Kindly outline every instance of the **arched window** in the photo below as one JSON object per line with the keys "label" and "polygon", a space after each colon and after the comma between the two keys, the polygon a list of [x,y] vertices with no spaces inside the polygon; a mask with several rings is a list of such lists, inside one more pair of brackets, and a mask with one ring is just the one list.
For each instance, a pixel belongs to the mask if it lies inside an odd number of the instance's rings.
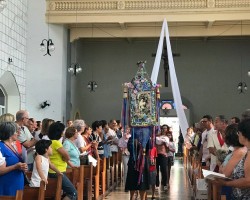
{"label": "arched window", "polygon": [[6,96],[4,91],[2,87],[0,85],[0,115],[4,114],[5,112],[6,114]]}

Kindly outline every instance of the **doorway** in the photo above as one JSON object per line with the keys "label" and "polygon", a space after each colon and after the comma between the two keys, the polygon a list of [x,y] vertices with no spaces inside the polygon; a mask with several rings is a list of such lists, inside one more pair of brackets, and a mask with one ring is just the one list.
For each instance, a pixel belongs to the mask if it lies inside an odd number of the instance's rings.
{"label": "doorway", "polygon": [[5,71],[1,77],[0,75],[0,113],[1,115],[8,112],[15,115],[15,114],[20,108],[21,103],[20,94],[17,83],[15,77],[12,72],[8,71]]}
{"label": "doorway", "polygon": [[179,142],[178,140],[180,132],[179,120],[178,117],[160,117],[160,125],[163,126],[161,125],[165,124],[172,128],[173,141],[174,141],[175,145],[176,153],[178,149],[178,142]]}
{"label": "doorway", "polygon": [[7,113],[6,112],[6,95],[3,89],[0,87],[0,115]]}

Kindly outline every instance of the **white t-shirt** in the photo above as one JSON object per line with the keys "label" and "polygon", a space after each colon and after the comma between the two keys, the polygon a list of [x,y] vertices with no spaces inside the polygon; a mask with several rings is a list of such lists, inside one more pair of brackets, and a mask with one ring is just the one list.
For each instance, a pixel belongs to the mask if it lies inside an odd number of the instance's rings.
{"label": "white t-shirt", "polygon": [[[79,132],[77,138],[74,142],[75,144],[78,149],[86,146],[86,143],[84,139],[83,138]],[[83,153],[85,153],[84,151]]]}
{"label": "white t-shirt", "polygon": [[[216,150],[220,150],[218,149],[224,150],[228,150],[228,148],[225,142],[224,142],[223,146],[220,145],[217,135],[217,131],[213,131],[215,132],[212,132],[212,134],[208,134],[208,141],[207,148],[214,147],[212,148],[216,148]],[[210,153],[211,157],[210,170],[213,171],[214,171],[215,168],[217,164],[217,157],[215,155],[211,154]]]}
{"label": "white t-shirt", "polygon": [[210,156],[209,149],[207,148],[208,140],[208,135],[213,133],[214,132],[214,128],[209,129],[211,130],[205,130],[202,134],[202,139],[201,143],[203,147],[202,162],[205,162],[208,157]]}
{"label": "white t-shirt", "polygon": [[0,166],[4,164],[5,162],[5,157],[3,157],[1,151],[0,152]]}
{"label": "white t-shirt", "polygon": [[39,141],[40,140],[42,139],[39,137],[39,135],[41,132],[41,130],[37,130],[39,131],[36,131],[34,136],[35,140]]}
{"label": "white t-shirt", "polygon": [[[31,178],[30,185],[28,186],[33,187],[40,187],[41,178],[38,173],[37,169],[36,162],[34,162],[34,165]],[[36,155],[39,156],[41,156],[42,160],[41,167],[43,175],[44,173],[45,178],[47,178],[49,169],[49,162],[48,158],[45,157],[40,155]]]}
{"label": "white t-shirt", "polygon": [[156,144],[159,145],[163,145],[161,144],[166,143],[167,147],[169,143],[169,138],[167,136],[161,135],[162,136],[157,136],[156,139]]}
{"label": "white t-shirt", "polygon": [[117,144],[114,144],[110,145],[110,148],[111,152],[118,152],[118,146],[117,145],[119,140],[115,131],[110,128],[109,129],[109,130],[106,135],[107,137],[112,136],[113,138],[113,140],[111,140]]}

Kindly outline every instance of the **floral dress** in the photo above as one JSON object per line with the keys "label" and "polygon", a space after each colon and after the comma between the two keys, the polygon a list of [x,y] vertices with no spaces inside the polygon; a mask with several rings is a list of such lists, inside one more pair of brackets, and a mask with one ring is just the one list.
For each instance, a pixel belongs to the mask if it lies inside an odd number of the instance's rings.
{"label": "floral dress", "polygon": [[[250,188],[246,188],[242,189],[238,188],[233,188],[232,199],[237,200],[250,200]],[[237,179],[244,178],[245,176],[244,169],[244,165],[246,158],[248,154],[247,152],[246,154],[238,164],[235,168],[232,174],[232,179]]]}

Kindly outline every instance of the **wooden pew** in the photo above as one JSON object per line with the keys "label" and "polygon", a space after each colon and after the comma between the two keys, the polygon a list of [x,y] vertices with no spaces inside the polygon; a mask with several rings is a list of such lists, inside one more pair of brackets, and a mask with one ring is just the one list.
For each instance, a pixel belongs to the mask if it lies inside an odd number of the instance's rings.
{"label": "wooden pew", "polygon": [[110,190],[112,190],[115,186],[114,187],[115,183],[115,158],[114,153],[111,158],[110,156],[110,177],[111,175],[110,182]]}
{"label": "wooden pew", "polygon": [[114,175],[115,189],[118,184],[120,180],[119,179],[119,175],[118,174],[119,172],[118,167],[119,169],[118,164],[118,152],[117,152],[113,155],[115,155],[115,159],[114,162],[115,160],[114,167],[115,165],[114,169],[115,171]]}
{"label": "wooden pew", "polygon": [[92,186],[93,172],[93,168],[92,164],[88,165],[83,165],[84,167],[84,182],[83,199],[86,200],[92,200]]}
{"label": "wooden pew", "polygon": [[106,194],[106,170],[107,172],[106,167],[106,158],[104,158],[100,160],[100,186],[101,186],[100,190],[101,188],[100,193],[101,197],[104,198]]}
{"label": "wooden pew", "polygon": [[[43,199],[50,199],[61,200],[62,183],[62,175],[58,175],[58,177],[56,178],[48,178],[48,185],[46,185],[46,187],[45,194]],[[30,178],[31,178],[32,172],[26,172],[27,177]]]}
{"label": "wooden pew", "polygon": [[45,191],[46,183],[43,181],[40,182],[40,187],[29,187],[28,185],[24,187],[23,194],[23,199],[26,200],[44,200],[45,196]]}
{"label": "wooden pew", "polygon": [[97,200],[99,197],[99,187],[100,183],[99,185],[100,181],[100,159],[97,159],[97,166],[93,168],[93,188],[94,196],[94,200]]}
{"label": "wooden pew", "polygon": [[17,190],[16,195],[17,196],[0,196],[0,199],[3,200],[23,200],[23,191],[21,190]]}
{"label": "wooden pew", "polygon": [[111,187],[111,176],[110,161],[110,157],[108,158],[106,158],[106,187],[107,191],[109,191]]}
{"label": "wooden pew", "polygon": [[122,157],[122,153],[120,150],[118,153],[118,176],[120,183],[123,179],[123,170]]}
{"label": "wooden pew", "polygon": [[75,187],[77,190],[78,197],[76,198],[79,200],[83,200],[84,181],[84,166],[82,165],[78,168],[73,168],[73,169],[71,168],[67,169],[66,174],[69,179]]}
{"label": "wooden pew", "polygon": [[50,199],[61,200],[62,183],[62,175],[58,175],[57,178],[48,178],[48,184],[46,186],[45,195],[45,199]]}
{"label": "wooden pew", "polygon": [[217,184],[216,184],[211,180],[207,180],[208,184],[208,200],[224,200],[228,199],[226,197],[226,195],[221,195],[220,192],[221,194],[220,190],[221,192],[221,186]]}

